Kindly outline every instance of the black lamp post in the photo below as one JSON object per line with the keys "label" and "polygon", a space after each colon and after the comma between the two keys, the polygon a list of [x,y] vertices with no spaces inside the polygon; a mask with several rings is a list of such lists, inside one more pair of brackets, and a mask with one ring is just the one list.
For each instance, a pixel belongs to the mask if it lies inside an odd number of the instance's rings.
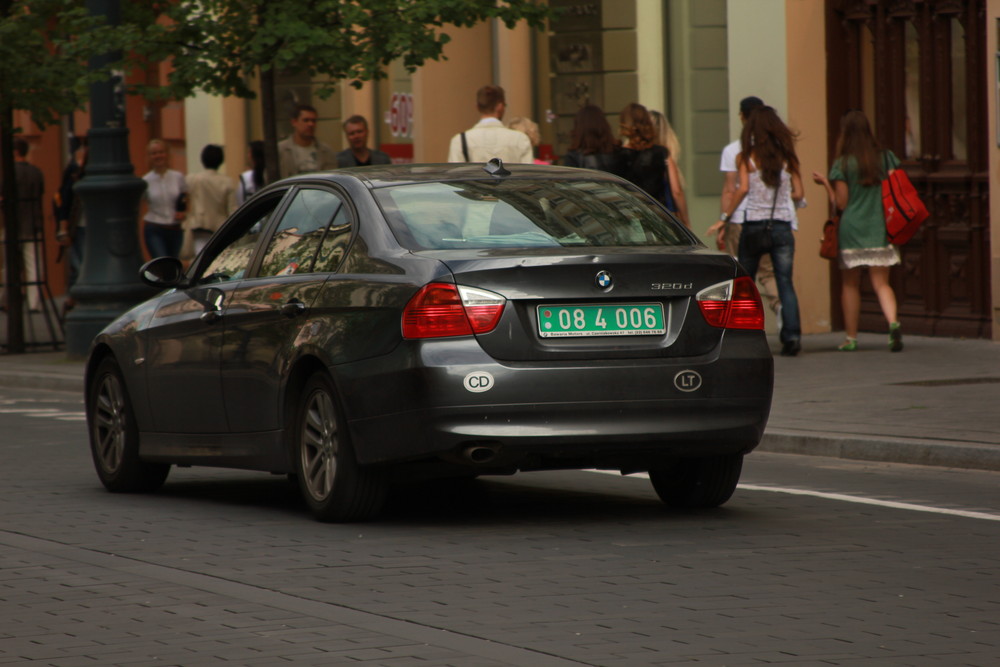
{"label": "black lamp post", "polygon": [[[105,80],[90,86],[91,128],[88,134],[89,150],[85,176],[75,187],[75,192],[81,197],[86,227],[83,261],[77,282],[70,290],[77,304],[66,317],[66,348],[69,357],[85,357],[96,334],[121,313],[150,295],[150,289],[138,280],[138,270],[143,260],[137,232],[138,204],[146,186],[145,181],[135,175],[129,156],[128,130],[125,124],[124,74],[112,74]],[[87,7],[92,15],[106,17],[108,25],[118,25],[120,21],[120,0],[87,0]],[[96,69],[118,60],[121,54],[112,52],[93,58],[90,66]]]}

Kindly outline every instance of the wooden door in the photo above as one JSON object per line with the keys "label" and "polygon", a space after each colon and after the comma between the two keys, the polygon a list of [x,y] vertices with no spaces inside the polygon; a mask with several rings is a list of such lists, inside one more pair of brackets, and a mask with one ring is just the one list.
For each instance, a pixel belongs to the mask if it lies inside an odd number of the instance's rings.
{"label": "wooden door", "polygon": [[[906,332],[928,335],[990,337],[989,219],[988,198],[985,0],[827,0],[827,20],[829,143],[832,155],[842,113],[853,108],[863,109],[872,121],[879,140],[903,160],[904,167],[932,214],[915,238],[902,248],[903,265],[894,269],[892,280],[899,304],[899,314]],[[863,281],[861,331],[882,332],[887,326],[867,280]],[[839,277],[834,267],[834,322],[842,325],[839,309]]]}

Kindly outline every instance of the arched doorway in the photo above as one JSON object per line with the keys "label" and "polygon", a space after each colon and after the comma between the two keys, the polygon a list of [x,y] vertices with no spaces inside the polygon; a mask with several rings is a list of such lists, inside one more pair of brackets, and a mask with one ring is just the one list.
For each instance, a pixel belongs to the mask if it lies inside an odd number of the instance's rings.
{"label": "arched doorway", "polygon": [[[841,115],[850,108],[862,108],[871,118],[880,141],[897,154],[932,214],[916,237],[902,249],[903,265],[893,271],[893,283],[899,302],[900,318],[907,332],[927,335],[989,337],[991,321],[987,143],[986,36],[985,0],[827,0],[827,24],[829,140],[832,154]],[[861,329],[881,332],[886,327],[873,292],[863,293]],[[834,303],[839,305],[839,282],[834,275]],[[835,306],[835,322],[841,316]]]}

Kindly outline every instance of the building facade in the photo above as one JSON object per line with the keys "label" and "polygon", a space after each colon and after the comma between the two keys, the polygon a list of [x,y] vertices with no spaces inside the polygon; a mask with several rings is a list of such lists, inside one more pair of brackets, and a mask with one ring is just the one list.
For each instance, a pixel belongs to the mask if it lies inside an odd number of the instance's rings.
{"label": "building facade", "polygon": [[[739,134],[738,101],[749,94],[763,98],[796,131],[808,206],[800,211],[794,276],[805,334],[840,329],[839,270],[818,256],[819,238],[828,213],[824,190],[812,182],[811,173],[828,171],[841,113],[854,107],[866,110],[881,140],[899,156],[933,214],[916,238],[903,249],[903,265],[892,272],[905,330],[928,335],[1000,338],[1000,244],[991,244],[1000,224],[1000,134],[998,130],[1000,0],[550,0],[565,12],[546,32],[487,23],[450,33],[444,61],[429,63],[411,75],[395,65],[387,78],[358,90],[345,86],[327,100],[319,100],[309,79],[291,75],[278,79],[278,104],[311,103],[320,111],[319,138],[339,150],[346,145],[340,123],[356,112],[369,118],[372,143],[400,161],[443,162],[451,136],[477,122],[474,91],[489,82],[506,88],[509,117],[528,116],[541,126],[540,157],[553,159],[565,150],[574,110],[588,101],[604,108],[616,129],[618,110],[633,100],[664,112],[679,135],[682,149],[678,162],[685,177],[692,227],[701,235],[718,216],[723,175],[718,171],[721,148]],[[174,163],[195,172],[201,147],[208,142],[226,146],[225,169],[233,177],[243,170],[247,141],[263,137],[256,102],[200,97],[161,106],[130,99],[131,155],[138,174],[145,173],[145,142],[158,135],[172,143]],[[63,155],[57,130],[28,135],[54,188]],[[885,327],[872,293],[863,294],[862,330],[881,332]],[[53,291],[60,292],[58,267],[52,273]],[[280,118],[279,136],[288,134],[287,119]],[[152,68],[147,77],[164,76],[162,68]],[[86,117],[79,117],[75,128],[85,128]]]}

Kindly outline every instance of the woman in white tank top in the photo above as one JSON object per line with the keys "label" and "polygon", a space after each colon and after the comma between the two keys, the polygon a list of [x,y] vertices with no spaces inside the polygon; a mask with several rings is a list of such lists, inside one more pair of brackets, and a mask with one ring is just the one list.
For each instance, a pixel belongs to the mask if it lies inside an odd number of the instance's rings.
{"label": "woman in white tank top", "polygon": [[773,108],[765,106],[752,111],[744,126],[741,141],[742,151],[737,159],[739,185],[730,205],[731,209],[723,212],[722,221],[726,221],[743,199],[747,199],[743,228],[739,244],[738,259],[751,277],[755,278],[760,258],[766,254],[771,257],[781,304],[781,355],[794,357],[800,350],[801,329],[798,303],[792,280],[795,242],[793,232],[796,226],[795,203],[802,201],[804,192],[792,132],[779,118]]}

